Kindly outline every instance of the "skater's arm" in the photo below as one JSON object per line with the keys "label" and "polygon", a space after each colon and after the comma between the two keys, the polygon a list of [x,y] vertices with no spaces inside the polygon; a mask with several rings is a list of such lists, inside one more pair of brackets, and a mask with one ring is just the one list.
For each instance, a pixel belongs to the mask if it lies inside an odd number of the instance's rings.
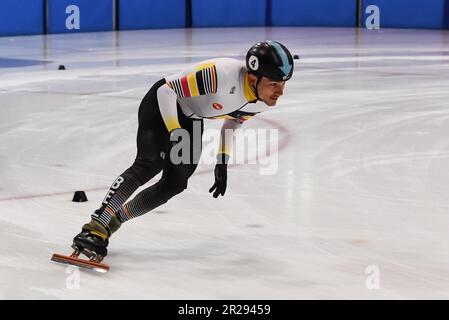
{"label": "skater's arm", "polygon": [[238,119],[225,119],[222,126],[221,131],[220,142],[218,154],[226,154],[230,156],[232,149],[233,146],[234,130],[241,128],[242,122],[237,120]]}
{"label": "skater's arm", "polygon": [[217,73],[215,65],[216,64],[210,63],[197,66],[196,68],[184,71],[178,74],[172,76],[166,77],[166,84],[165,84],[159,88],[157,93],[159,105],[164,122],[169,132],[181,127],[180,126],[177,111],[177,101],[178,97],[183,99],[206,95],[216,94],[217,90]]}
{"label": "skater's arm", "polygon": [[237,119],[225,119],[221,131],[221,137],[220,142],[219,151],[217,155],[217,161],[214,172],[215,180],[213,186],[209,189],[209,193],[212,193],[214,198],[218,198],[219,194],[220,195],[224,196],[227,186],[227,166],[230,156],[233,144],[234,130],[239,129],[244,121]]}
{"label": "skater's arm", "polygon": [[173,76],[166,77],[166,83],[168,87],[174,91],[178,98],[188,98],[201,96],[215,94],[217,93],[218,78],[217,73],[217,69],[214,63],[210,63],[206,64],[197,65],[196,68],[184,71],[183,72]]}
{"label": "skater's arm", "polygon": [[157,97],[159,105],[161,115],[165,124],[169,133],[176,129],[181,127],[179,123],[177,111],[177,96],[175,92],[166,84],[165,84],[158,88],[157,93]]}
{"label": "skater's arm", "polygon": [[241,127],[244,122],[253,117],[257,113],[250,113],[248,112],[244,115],[239,115],[238,118],[230,119],[225,119],[222,126],[221,132],[221,136],[218,154],[226,154],[230,156],[233,145],[233,142],[235,131]]}

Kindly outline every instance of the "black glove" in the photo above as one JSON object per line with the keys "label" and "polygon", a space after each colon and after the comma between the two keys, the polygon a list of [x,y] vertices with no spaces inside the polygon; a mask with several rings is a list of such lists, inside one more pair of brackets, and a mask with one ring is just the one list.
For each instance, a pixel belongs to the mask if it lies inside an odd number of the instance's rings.
{"label": "black glove", "polygon": [[227,164],[229,159],[229,155],[225,154],[218,154],[217,157],[217,163],[215,167],[214,174],[215,172],[215,181],[214,185],[210,188],[209,192],[211,193],[214,192],[212,197],[217,198],[220,194],[224,196],[226,190],[227,182]]}

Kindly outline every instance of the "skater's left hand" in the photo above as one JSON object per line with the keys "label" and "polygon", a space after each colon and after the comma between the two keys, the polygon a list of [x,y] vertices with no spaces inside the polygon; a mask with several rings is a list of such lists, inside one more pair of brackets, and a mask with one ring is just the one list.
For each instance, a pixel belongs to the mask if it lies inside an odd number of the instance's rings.
{"label": "skater's left hand", "polygon": [[212,193],[213,191],[213,197],[216,198],[220,195],[224,196],[226,190],[227,184],[227,164],[229,159],[229,155],[225,154],[218,154],[217,157],[217,163],[215,167],[214,174],[215,172],[215,181],[214,185],[210,188],[209,192]]}

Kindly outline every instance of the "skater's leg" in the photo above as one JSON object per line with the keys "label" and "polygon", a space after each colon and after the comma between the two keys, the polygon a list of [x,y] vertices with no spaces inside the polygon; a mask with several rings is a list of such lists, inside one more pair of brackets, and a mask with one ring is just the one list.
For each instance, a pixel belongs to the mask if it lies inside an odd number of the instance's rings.
{"label": "skater's leg", "polygon": [[122,206],[126,201],[138,188],[146,183],[162,170],[163,165],[163,161],[160,157],[160,153],[162,149],[160,142],[162,138],[160,134],[157,134],[153,131],[147,131],[138,135],[138,155],[133,165],[120,175],[114,182],[107,193],[100,208],[96,210],[92,217],[106,227],[110,222],[114,215]]}
{"label": "skater's leg", "polygon": [[74,245],[81,250],[85,248],[95,252],[103,257],[107,255],[108,238],[112,234],[113,228],[109,226],[117,220],[120,224],[130,219],[144,214],[166,202],[174,196],[187,188],[187,180],[193,173],[198,165],[195,164],[181,164],[174,167],[166,173],[165,172],[160,180],[152,186],[140,192],[130,201],[123,206],[116,214],[118,218],[112,219],[107,227],[103,226],[99,221],[93,219],[87,224],[83,226],[83,231],[74,238]]}
{"label": "skater's leg", "polygon": [[140,216],[167,202],[172,197],[180,193],[187,188],[188,180],[195,170],[198,165],[177,165],[168,173],[163,175],[159,181],[153,185],[143,190],[139,193],[131,200],[124,205],[117,213],[119,219],[124,222],[136,217]]}
{"label": "skater's leg", "polygon": [[[190,157],[189,162],[171,166],[169,170],[164,170],[162,177],[157,183],[139,193],[131,200],[124,205],[117,213],[119,219],[123,222],[142,215],[165,203],[174,196],[187,188],[188,180],[194,172],[198,164],[201,153],[201,138],[203,131],[203,121],[186,121],[183,126],[190,134]],[[195,127],[199,130],[194,129]]]}
{"label": "skater's leg", "polygon": [[166,82],[164,79],[154,84],[143,100],[139,108],[139,124],[137,138],[137,155],[133,165],[120,175],[114,182],[108,192],[101,206],[92,216],[91,221],[82,227],[82,232],[75,236],[73,245],[81,251],[91,250],[96,252],[103,256],[107,254],[108,237],[121,226],[121,222],[115,212],[115,211],[121,208],[123,203],[134,193],[136,189],[147,182],[163,169],[163,161],[161,157],[161,151],[165,150],[168,140],[168,133],[159,110],[157,99],[157,89]]}
{"label": "skater's leg", "polygon": [[166,132],[165,126],[159,112],[156,91],[165,81],[161,80],[154,85],[143,99],[139,109],[139,124],[137,136],[137,155],[133,165],[120,175],[114,182],[108,191],[102,203],[101,207],[92,214],[92,218],[105,227],[109,227],[109,234],[113,233],[120,226],[120,222],[117,218],[115,214],[122,206],[125,202],[138,188],[146,183],[162,170],[163,162],[160,151],[164,150],[168,140],[168,132]]}

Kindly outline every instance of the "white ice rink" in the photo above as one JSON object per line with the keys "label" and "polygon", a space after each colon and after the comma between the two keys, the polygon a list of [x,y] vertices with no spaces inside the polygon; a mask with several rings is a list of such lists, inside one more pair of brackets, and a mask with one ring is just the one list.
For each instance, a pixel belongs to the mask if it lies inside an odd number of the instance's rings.
{"label": "white ice rink", "polygon": [[[0,38],[0,299],[383,299],[449,299],[449,31],[328,29],[319,28],[157,30]],[[279,128],[278,166],[275,175],[259,175],[260,164],[237,165],[229,168],[228,189],[224,198],[214,199],[207,191],[213,183],[213,165],[200,165],[186,191],[151,213],[128,222],[112,237],[106,262],[112,267],[108,274],[74,269],[49,261],[53,252],[69,254],[71,240],[99,205],[112,181],[132,163],[136,153],[137,110],[141,99],[155,81],[188,65],[207,58],[224,56],[242,59],[252,43],[266,39],[279,40],[302,59],[296,61],[294,74],[276,108],[248,121],[246,128]],[[76,204],[70,200],[75,190],[85,190],[90,201]],[[207,121],[206,128],[220,127],[220,121]],[[58,71],[59,64],[64,64],[68,70]]]}

